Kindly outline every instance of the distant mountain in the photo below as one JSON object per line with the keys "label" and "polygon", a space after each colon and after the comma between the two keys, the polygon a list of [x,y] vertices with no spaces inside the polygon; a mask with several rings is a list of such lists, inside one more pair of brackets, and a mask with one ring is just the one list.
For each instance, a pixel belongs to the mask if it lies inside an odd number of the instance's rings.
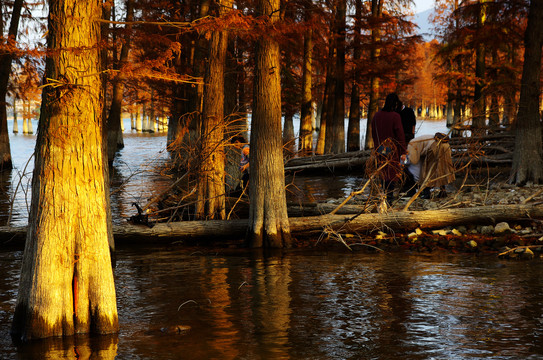
{"label": "distant mountain", "polygon": [[432,15],[434,11],[434,8],[415,14],[413,21],[418,25],[419,29],[417,29],[417,33],[423,37],[425,41],[429,41],[435,38],[435,34],[433,34],[433,26],[428,19],[430,15]]}

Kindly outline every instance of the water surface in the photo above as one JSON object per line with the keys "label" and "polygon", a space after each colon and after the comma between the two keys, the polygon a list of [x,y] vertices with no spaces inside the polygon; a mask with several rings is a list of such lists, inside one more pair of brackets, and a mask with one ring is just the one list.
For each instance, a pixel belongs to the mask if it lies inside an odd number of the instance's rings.
{"label": "water surface", "polygon": [[[429,257],[404,254],[368,254],[344,252],[301,252],[266,255],[258,253],[206,248],[194,249],[147,247],[119,250],[115,277],[121,330],[119,336],[40,341],[17,349],[11,342],[9,332],[22,253],[18,251],[0,251],[0,271],[5,275],[0,287],[0,359],[76,359],[76,354],[93,353],[96,359],[392,359],[536,359],[543,358],[542,324],[543,320],[543,262],[502,262],[493,257],[438,255]],[[191,326],[187,334],[166,333],[160,330],[176,325]]]}

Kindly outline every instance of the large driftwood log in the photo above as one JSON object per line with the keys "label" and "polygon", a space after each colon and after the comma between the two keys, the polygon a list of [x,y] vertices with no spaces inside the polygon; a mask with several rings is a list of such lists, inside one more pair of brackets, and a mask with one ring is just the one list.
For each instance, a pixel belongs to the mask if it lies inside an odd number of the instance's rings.
{"label": "large driftwood log", "polygon": [[[470,224],[491,224],[503,221],[513,221],[535,219],[543,219],[543,207],[539,205],[501,205],[491,206],[419,211],[403,211],[391,212],[386,214],[330,215],[290,218],[291,234],[303,236],[313,236],[325,230],[332,230],[341,233],[366,232],[376,230],[392,230],[398,232],[408,232],[417,228],[430,229]],[[127,224],[114,226],[114,234],[116,242],[129,243],[146,243],[169,242],[186,239],[218,240],[230,238],[243,238],[249,221],[245,219],[224,221],[218,220],[177,222],[168,224],[164,223],[157,224],[151,228],[147,226]],[[0,239],[3,245],[18,238],[24,239],[26,228],[0,227]]]}

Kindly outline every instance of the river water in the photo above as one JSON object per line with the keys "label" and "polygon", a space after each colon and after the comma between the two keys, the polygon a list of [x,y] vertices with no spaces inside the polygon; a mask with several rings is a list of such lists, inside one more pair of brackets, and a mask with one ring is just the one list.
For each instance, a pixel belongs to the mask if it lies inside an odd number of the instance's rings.
{"label": "river water", "polygon": [[[48,339],[17,348],[10,340],[9,328],[14,307],[22,251],[0,251],[0,270],[4,275],[0,285],[0,359],[323,359],[543,359],[543,265],[540,261],[524,262],[503,262],[492,256],[433,255],[429,257],[395,253],[381,254],[366,254],[343,251],[326,252],[306,251],[280,255],[205,248],[122,248],[118,250],[115,277],[121,331],[118,336],[88,338]],[[160,331],[177,325],[190,326],[190,332],[183,334]]]}
{"label": "river water", "polygon": [[[393,359],[543,359],[543,263],[538,260],[521,262],[499,260],[493,255],[468,255],[434,254],[427,256],[399,253],[371,254],[343,249],[333,251],[299,250],[286,253],[265,253],[224,248],[168,246],[132,246],[120,244],[117,250],[117,265],[114,271],[121,332],[116,336],[49,339],[18,347],[12,343],[9,332],[16,299],[22,252],[21,244],[0,251],[0,359]],[[112,209],[117,222],[135,212],[131,202],[141,202],[169,182],[158,175],[154,167],[167,160],[164,135],[134,134],[127,130],[125,134],[125,146],[115,163],[112,184]],[[23,175],[24,164],[33,152],[35,136],[12,135],[12,153],[16,168],[1,184],[0,221],[6,220],[6,208],[17,187],[12,224],[26,224],[29,201],[28,174]],[[353,174],[325,178],[297,177],[297,186],[312,194],[317,200],[346,195],[360,184],[360,175]],[[172,329],[179,325],[191,327],[189,332],[181,334],[161,329]],[[441,130],[442,123],[431,124],[421,133],[430,133]]]}

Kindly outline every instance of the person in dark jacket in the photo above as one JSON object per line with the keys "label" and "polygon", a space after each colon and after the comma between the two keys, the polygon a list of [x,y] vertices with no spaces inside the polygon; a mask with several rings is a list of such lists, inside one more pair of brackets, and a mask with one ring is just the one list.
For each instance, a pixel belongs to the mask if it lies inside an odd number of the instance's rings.
{"label": "person in dark jacket", "polygon": [[372,135],[377,155],[381,162],[387,161],[388,162],[382,172],[383,184],[389,203],[393,200],[393,192],[396,181],[400,178],[402,173],[400,163],[400,157],[406,154],[406,146],[405,137],[400,115],[395,110],[398,108],[399,98],[394,92],[386,96],[384,107],[375,114],[371,122]]}
{"label": "person in dark jacket", "polygon": [[396,111],[400,114],[402,124],[404,133],[405,141],[407,143],[413,139],[415,134],[416,122],[416,116],[414,111],[412,108],[404,106],[400,100]]}

